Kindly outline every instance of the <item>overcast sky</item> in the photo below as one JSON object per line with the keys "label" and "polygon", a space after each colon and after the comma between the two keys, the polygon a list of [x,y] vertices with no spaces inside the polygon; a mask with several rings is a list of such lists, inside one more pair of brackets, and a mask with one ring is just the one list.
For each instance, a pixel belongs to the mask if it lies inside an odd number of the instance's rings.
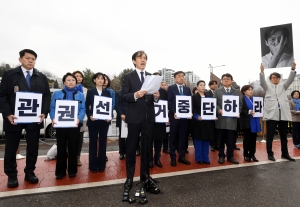
{"label": "overcast sky", "polygon": [[[278,1],[274,0],[270,1],[233,1],[227,0],[211,1],[187,0],[183,1],[167,0],[138,1],[134,0],[113,0],[109,1],[99,0],[90,1],[62,0],[41,1],[31,0],[10,0],[0,2],[0,21],[1,25],[0,42],[0,63],[4,62],[12,65],[18,63],[18,51],[27,48],[35,50],[38,55],[36,68],[50,71],[59,77],[68,72],[89,68],[96,72],[103,72],[111,76],[120,72],[124,69],[133,67],[131,59],[132,54],[138,50],[144,50],[148,55],[147,71],[154,72],[165,67],[185,71],[192,70],[204,80],[209,82],[209,63],[213,66],[225,65],[227,66],[214,69],[214,73],[219,76],[227,72],[231,73],[234,79],[241,86],[258,79],[259,68],[261,61],[260,36],[260,28],[280,24],[292,23],[294,40],[294,56],[300,67],[299,49],[300,23],[300,0]],[[266,74],[272,71],[281,72],[286,79],[289,68],[269,69]]]}

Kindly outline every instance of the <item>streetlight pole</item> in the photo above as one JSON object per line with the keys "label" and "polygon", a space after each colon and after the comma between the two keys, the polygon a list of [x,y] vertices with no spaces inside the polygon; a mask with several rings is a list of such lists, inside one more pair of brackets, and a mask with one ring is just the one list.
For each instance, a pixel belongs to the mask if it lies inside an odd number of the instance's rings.
{"label": "streetlight pole", "polygon": [[213,78],[213,68],[222,67],[226,65],[215,66],[211,66],[211,64],[209,64],[210,72],[211,73],[210,76],[210,80],[214,79]]}

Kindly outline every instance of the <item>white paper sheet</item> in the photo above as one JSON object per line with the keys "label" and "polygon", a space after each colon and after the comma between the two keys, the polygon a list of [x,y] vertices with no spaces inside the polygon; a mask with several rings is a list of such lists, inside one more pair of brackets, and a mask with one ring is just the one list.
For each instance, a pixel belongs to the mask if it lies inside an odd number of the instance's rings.
{"label": "white paper sheet", "polygon": [[78,111],[78,101],[70,100],[56,100],[55,113],[54,119],[56,123],[54,126],[54,128],[75,127],[77,127]]}
{"label": "white paper sheet", "polygon": [[112,118],[112,98],[108,97],[98,96],[96,95],[94,98],[93,113],[93,117],[94,119],[105,120],[111,120]]}
{"label": "white paper sheet", "polygon": [[263,117],[263,97],[253,97],[253,110],[255,114],[254,113],[254,117]]}
{"label": "white paper sheet", "polygon": [[152,76],[147,76],[146,75],[145,80],[141,88],[143,90],[147,90],[147,94],[153,94],[155,92],[159,90],[161,83],[163,79],[163,76],[150,75]]}
{"label": "white paper sheet", "polygon": [[204,120],[215,120],[216,118],[216,98],[208,98],[202,97],[201,100],[201,118]]}
{"label": "white paper sheet", "polygon": [[227,117],[238,117],[239,115],[239,96],[229,95],[223,95],[222,106],[222,112],[223,112],[222,116]]}
{"label": "white paper sheet", "polygon": [[165,123],[169,121],[168,118],[168,102],[163,100],[160,100],[156,103],[154,103],[155,115],[155,122],[158,123]]}
{"label": "white paper sheet", "polygon": [[176,98],[176,112],[177,118],[191,118],[192,116],[192,107],[191,96],[177,95]]}

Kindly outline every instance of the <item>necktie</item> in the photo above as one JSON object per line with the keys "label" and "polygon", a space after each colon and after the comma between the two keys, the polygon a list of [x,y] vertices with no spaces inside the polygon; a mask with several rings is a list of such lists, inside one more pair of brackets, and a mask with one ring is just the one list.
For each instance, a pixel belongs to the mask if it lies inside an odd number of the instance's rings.
{"label": "necktie", "polygon": [[229,89],[226,89],[226,93],[229,94],[230,93]]}
{"label": "necktie", "polygon": [[30,89],[30,76],[31,78],[30,73],[29,71],[25,71],[27,72],[26,79],[26,81]]}
{"label": "necktie", "polygon": [[180,91],[179,89],[180,95],[183,95],[182,86],[179,86]]}
{"label": "necktie", "polygon": [[143,85],[144,81],[144,72],[140,72],[141,74],[141,82]]}

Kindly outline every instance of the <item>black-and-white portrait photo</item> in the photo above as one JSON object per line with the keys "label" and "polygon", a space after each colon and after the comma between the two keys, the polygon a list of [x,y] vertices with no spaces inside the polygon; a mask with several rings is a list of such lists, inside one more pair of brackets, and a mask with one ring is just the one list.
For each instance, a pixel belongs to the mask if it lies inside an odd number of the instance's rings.
{"label": "black-and-white portrait photo", "polygon": [[290,67],[294,59],[293,48],[292,23],[288,24],[278,25],[275,26],[260,28],[261,41],[262,63],[265,68],[271,68]]}

